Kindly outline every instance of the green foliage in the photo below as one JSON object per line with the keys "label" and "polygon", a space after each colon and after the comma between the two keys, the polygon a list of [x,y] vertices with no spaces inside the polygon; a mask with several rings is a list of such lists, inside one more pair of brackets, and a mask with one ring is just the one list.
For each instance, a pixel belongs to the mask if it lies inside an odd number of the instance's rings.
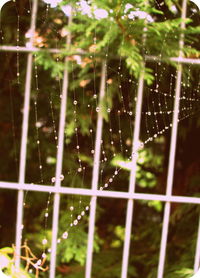
{"label": "green foliage", "polygon": [[[177,278],[180,277],[181,274],[181,277],[186,278],[192,277],[190,276],[194,274],[194,273],[193,269],[190,269],[184,268],[178,271],[175,271],[175,275],[176,275],[177,275]],[[176,277],[176,276],[173,276],[175,277]]]}
{"label": "green foliage", "polygon": [[125,231],[124,227],[120,226],[116,226],[114,230],[114,233],[116,237],[116,239],[113,239],[112,243],[111,241],[111,247],[114,248],[118,248],[122,246],[124,239]]}
{"label": "green foliage", "polygon": [[[63,27],[73,33],[73,42],[71,46],[70,52],[90,52],[95,55],[100,56],[105,55],[106,49],[112,49],[112,56],[117,55],[124,57],[128,68],[137,79],[143,67],[144,57],[144,43],[141,41],[145,41],[145,54],[152,55],[161,55],[162,58],[168,61],[167,57],[175,56],[179,55],[179,40],[181,32],[180,27],[182,20],[179,18],[171,18],[167,20],[163,20],[159,21],[159,16],[162,16],[163,12],[155,8],[152,2],[148,4],[140,1],[135,1],[134,8],[130,8],[124,16],[125,7],[128,1],[123,1],[123,3],[113,2],[92,0],[91,7],[97,7],[103,9],[108,12],[108,17],[99,20],[94,17],[90,17],[79,12],[75,13],[73,23],[68,27]],[[45,69],[50,69],[53,77],[62,76],[63,65],[62,62],[56,62],[51,55],[44,52],[37,54],[37,62],[45,67]],[[184,30],[186,42],[190,43],[189,47],[186,45],[183,49],[185,56],[198,55],[199,51],[191,46],[191,42],[196,40],[194,35],[199,34],[199,27],[189,26],[191,19],[186,19],[185,22],[188,27]],[[154,21],[150,22],[143,19],[136,18],[133,20],[128,18],[131,12],[141,10],[154,17]],[[145,68],[145,79],[149,85],[152,83],[154,78],[150,68]],[[174,2],[168,0],[166,3],[170,9]],[[94,44],[94,33],[97,41],[93,50],[90,50]],[[76,2],[72,1],[73,2],[77,10]],[[168,45],[168,47],[164,47],[164,43]],[[62,55],[65,56],[65,50]],[[145,30],[145,39],[144,34],[143,30]],[[62,4],[66,4],[64,0]],[[85,70],[81,69],[87,74]]]}
{"label": "green foliage", "polygon": [[[75,229],[70,230],[70,234],[67,240],[58,245],[59,260],[58,263],[63,263],[76,262],[80,264],[82,266],[84,266],[86,260],[87,242],[88,235],[85,229],[81,224],[78,228],[73,228]],[[94,252],[98,252],[100,248],[99,245],[101,241],[98,236],[95,237],[94,246]]]}
{"label": "green foliage", "polygon": [[[139,152],[138,162],[137,166],[136,175],[136,180],[138,184],[141,188],[151,188],[156,186],[157,182],[157,175],[162,171],[162,167],[163,159],[162,155],[157,154],[155,158],[154,154],[153,154],[151,149],[145,148]],[[114,166],[118,166],[121,167],[125,170],[131,171],[132,165],[129,160],[125,160],[120,156],[116,156],[113,160],[112,162]]]}
{"label": "green foliage", "polygon": [[44,70],[48,71],[48,69],[51,73],[51,76],[54,78],[60,78],[63,76],[63,72],[64,68],[63,62],[58,62],[57,63],[55,55],[53,58],[51,55],[48,51],[42,51],[38,53],[35,53],[35,63],[43,66]]}

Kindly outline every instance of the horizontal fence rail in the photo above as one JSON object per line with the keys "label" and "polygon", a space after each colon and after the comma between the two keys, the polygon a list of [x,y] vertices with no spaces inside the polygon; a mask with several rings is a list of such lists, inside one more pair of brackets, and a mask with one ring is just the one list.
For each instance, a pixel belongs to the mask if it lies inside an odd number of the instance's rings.
{"label": "horizontal fence rail", "polygon": [[[44,52],[46,51],[53,54],[62,54],[65,56],[70,56],[74,55],[87,56],[92,54],[84,52],[74,52],[68,53],[67,54],[66,49],[46,48],[28,47],[29,46],[24,47],[18,46],[0,46],[0,52],[12,52],[17,53],[15,52],[27,53],[34,52],[32,53],[39,52]],[[200,59],[198,58],[175,57],[171,57],[163,59],[162,56],[153,56],[145,55],[144,58],[145,61],[160,62],[169,60],[169,61],[177,63],[185,64],[196,65],[200,64]],[[101,54],[96,53],[95,55],[98,57],[99,56],[104,56]],[[115,59],[119,59],[115,56],[109,55],[113,58]]]}
{"label": "horizontal fence rail", "polygon": [[98,190],[78,188],[64,187],[56,188],[53,186],[44,185],[30,184],[23,184],[4,182],[0,182],[0,188],[5,189],[19,190],[19,189],[37,192],[50,193],[48,192],[72,195],[93,196],[107,198],[125,199],[146,200],[152,200],[164,202],[185,203],[191,204],[195,204],[199,205],[200,203],[200,197],[196,197],[176,196],[173,195],[171,196],[155,194],[139,193],[126,192],[118,191]]}
{"label": "horizontal fence rail", "polygon": [[[33,61],[33,53],[41,51],[47,51],[54,54],[63,54],[63,56],[82,55],[90,55],[84,52],[78,53],[71,53],[64,49],[58,49],[54,48],[48,49],[42,49],[33,46],[33,41],[35,26],[37,21],[36,17],[38,5],[38,0],[33,0],[32,16],[31,23],[31,31],[30,45],[22,47],[16,46],[0,46],[0,52],[26,53],[28,57],[24,101],[21,148],[20,162],[19,181],[18,183],[0,181],[0,189],[18,190],[17,216],[16,231],[16,250],[18,255],[20,254],[22,231],[21,227],[23,216],[23,194],[24,190],[35,192],[49,193],[50,192],[54,194],[53,217],[53,225],[52,248],[50,266],[50,278],[55,278],[56,260],[57,237],[59,218],[59,212],[60,194],[88,196],[91,197],[91,206],[89,222],[87,257],[85,278],[92,278],[92,264],[93,244],[95,228],[96,204],[98,198],[110,198],[123,199],[127,200],[126,224],[123,254],[121,278],[128,278],[128,267],[129,259],[133,213],[133,200],[159,201],[163,202],[165,207],[164,214],[160,253],[157,278],[163,278],[166,253],[168,228],[169,228],[169,220],[171,203],[178,203],[200,205],[200,197],[196,197],[176,196],[172,195],[175,157],[178,126],[178,116],[181,88],[182,64],[196,65],[200,65],[200,59],[183,58],[182,56],[169,58],[169,61],[180,64],[178,69],[174,103],[173,125],[172,129],[170,154],[167,183],[167,191],[165,195],[155,194],[135,193],[136,156],[132,156],[132,169],[130,177],[129,190],[128,192],[102,190],[98,190],[99,165],[103,124],[103,119],[100,113],[98,114],[93,171],[92,187],[87,189],[66,187],[62,186],[59,178],[62,172],[63,149],[64,143],[64,133],[66,110],[68,82],[68,72],[66,67],[64,74],[60,117],[59,136],[56,170],[56,182],[54,186],[25,183],[26,156],[26,152],[28,132],[29,109],[31,86],[31,80]],[[139,140],[140,134],[140,124],[142,112],[142,105],[144,81],[143,73],[141,73],[138,84],[138,91],[135,127],[133,139],[133,153]],[[197,271],[200,263],[200,219],[199,222],[199,227],[197,235],[197,240],[194,266],[194,270]],[[102,65],[100,93],[99,103],[105,94],[106,72],[106,62],[104,61]],[[144,60],[148,62],[165,62],[166,60],[159,56],[145,56]],[[182,13],[182,18],[186,18],[186,12],[187,0],[183,0]],[[16,266],[20,265],[20,256],[17,255]],[[69,35],[66,42],[69,48],[71,41]],[[183,39],[179,43],[183,45]],[[181,27],[184,28],[184,22]],[[64,62],[67,63],[67,57]]]}

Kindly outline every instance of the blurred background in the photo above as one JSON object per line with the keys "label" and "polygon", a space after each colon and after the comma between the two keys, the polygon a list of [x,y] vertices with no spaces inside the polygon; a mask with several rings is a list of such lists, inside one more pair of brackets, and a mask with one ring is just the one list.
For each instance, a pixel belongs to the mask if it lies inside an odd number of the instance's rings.
{"label": "blurred background", "polygon": [[[26,183],[50,185],[55,183],[55,172],[59,117],[65,56],[68,55],[69,89],[68,96],[62,182],[62,186],[90,188],[91,184],[96,124],[98,113],[102,113],[104,120],[99,179],[99,188],[103,187],[107,190],[128,191],[131,166],[130,162],[137,95],[138,77],[141,70],[144,55],[158,55],[164,61],[156,63],[152,61],[146,62],[145,81],[140,139],[145,145],[139,151],[136,179],[136,192],[158,194],[165,194],[177,67],[175,63],[168,61],[168,57],[177,57],[179,52],[181,1],[149,1],[148,5],[141,1],[96,0],[80,1],[39,1],[36,30],[34,36],[34,46],[43,50],[34,53],[30,113],[27,152]],[[27,58],[27,53],[0,51],[0,94],[1,98],[0,105],[0,177],[1,181],[17,182],[19,173],[19,157],[21,137],[23,104]],[[199,117],[200,85],[198,65],[184,65],[184,70],[180,103],[178,136],[173,188],[173,195],[200,197],[200,121]],[[127,201],[120,199],[98,198],[98,204],[95,237],[93,271],[92,277],[116,278],[120,276]],[[134,213],[128,277],[156,277],[160,244],[163,215],[163,202],[142,200],[134,202]],[[57,266],[57,278],[66,277],[73,278],[84,277],[87,242],[87,233],[88,211],[77,225],[69,226],[90,202],[88,197],[66,195],[61,198],[59,233],[60,238],[66,229],[70,231],[68,238],[58,245]],[[199,205],[173,203],[171,212],[167,251],[165,278],[190,277],[192,272],[196,244],[199,216]],[[49,258],[48,250],[51,243],[52,195],[44,193],[26,192],[24,202],[23,240],[38,257],[45,248],[48,254],[47,265]],[[5,3],[1,12],[0,41],[3,46],[29,46],[32,1],[24,0]],[[11,247],[15,240],[17,191],[0,189],[0,248]],[[184,32],[185,38],[184,57],[199,58],[199,31],[200,15],[197,5],[188,1],[187,26]],[[106,95],[102,102],[98,103],[102,61],[106,61]],[[72,32],[72,44],[70,50],[66,50],[66,37]],[[30,267],[26,277],[35,277],[34,268]],[[60,53],[48,53],[47,48],[61,49]],[[73,5],[73,23],[68,26],[68,19],[72,12]],[[41,271],[38,277],[48,277],[48,271]],[[145,45],[143,36],[145,27]],[[116,170],[118,175],[112,178]],[[43,242],[44,237],[48,242]]]}

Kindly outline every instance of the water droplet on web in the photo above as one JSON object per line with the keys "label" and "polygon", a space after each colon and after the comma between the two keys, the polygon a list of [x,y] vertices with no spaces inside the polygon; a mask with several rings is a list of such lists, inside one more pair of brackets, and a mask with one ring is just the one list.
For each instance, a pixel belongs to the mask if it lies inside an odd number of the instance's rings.
{"label": "water droplet on web", "polygon": [[43,239],[42,242],[43,245],[46,245],[47,243],[47,239]]}
{"label": "water droplet on web", "polygon": [[55,183],[56,179],[55,177],[52,177],[51,180],[52,183]]}
{"label": "water droplet on web", "polygon": [[78,224],[78,220],[74,220],[73,224],[76,226]]}
{"label": "water droplet on web", "polygon": [[68,232],[64,232],[62,236],[63,239],[67,239],[68,237]]}
{"label": "water droplet on web", "polygon": [[44,253],[42,254],[42,258],[46,258],[47,255]]}
{"label": "water droplet on web", "polygon": [[60,180],[63,181],[64,179],[64,175],[62,173],[60,176]]}
{"label": "water droplet on web", "polygon": [[144,143],[142,142],[140,142],[139,149],[140,150],[144,148]]}

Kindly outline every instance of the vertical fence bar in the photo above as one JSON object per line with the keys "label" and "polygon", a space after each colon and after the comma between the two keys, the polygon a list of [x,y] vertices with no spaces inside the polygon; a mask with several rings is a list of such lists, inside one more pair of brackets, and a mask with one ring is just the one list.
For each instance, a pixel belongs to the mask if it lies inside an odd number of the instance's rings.
{"label": "vertical fence bar", "polygon": [[[176,90],[174,107],[173,122],[171,139],[170,148],[170,153],[168,171],[167,184],[167,188],[166,195],[170,197],[172,193],[173,180],[174,170],[175,159],[176,149],[176,145],[177,135],[178,125],[179,103],[180,101],[181,85],[182,67],[180,64],[177,76],[176,86]],[[161,243],[158,271],[158,278],[162,278],[163,277],[165,258],[166,254],[166,250],[168,231],[169,224],[170,210],[170,206],[171,208],[170,202],[166,202],[164,212],[164,216],[162,232]]]}
{"label": "vertical fence bar", "polygon": [[[178,122],[179,110],[181,91],[182,67],[182,65],[178,64],[178,68],[176,84],[175,95],[174,109],[172,125],[172,132],[170,146],[170,151],[168,169],[167,184],[166,195],[170,197],[172,195],[173,181],[175,161],[176,149],[177,136],[178,126]],[[170,211],[171,206],[170,202],[166,202],[164,211],[164,215],[161,240],[161,245],[159,257],[159,261],[157,278],[163,278],[164,268],[165,263],[166,251],[168,232],[169,225]],[[183,0],[182,5],[182,14],[181,16],[184,21],[185,17],[186,19],[187,4],[187,0]],[[182,49],[184,45],[184,37],[182,34],[180,40],[179,46],[180,44],[180,51],[179,58],[180,56],[181,58],[182,54],[181,48]],[[181,25],[181,29],[185,29],[185,23],[186,22],[182,21]]]}
{"label": "vertical fence bar", "polygon": [[[25,182],[26,160],[28,131],[29,113],[30,101],[31,87],[32,65],[33,55],[34,54],[30,53],[28,54],[27,65],[26,77],[25,90],[24,100],[23,115],[22,131],[21,140],[20,157],[19,178],[19,183],[22,184]],[[15,264],[17,268],[19,268],[20,262],[21,246],[22,234],[23,212],[23,206],[24,194],[23,190],[19,190],[18,192],[17,205],[17,209],[16,232],[16,237],[15,241],[16,247],[16,253]],[[30,47],[34,46],[33,45],[34,34],[36,25],[36,18],[37,14],[38,0],[33,0],[33,4],[31,20],[30,35]]]}
{"label": "vertical fence bar", "polygon": [[[58,142],[57,160],[56,167],[56,178],[55,187],[58,188],[61,186],[61,181],[60,177],[62,173],[63,154],[64,148],[64,139],[65,125],[65,121],[67,109],[68,83],[69,85],[68,66],[68,57],[66,57],[65,60],[65,67],[63,79],[62,96],[61,100],[60,117],[59,125]],[[54,197],[53,214],[52,235],[51,253],[50,268],[50,278],[55,278],[56,259],[57,239],[59,220],[60,194],[61,193],[55,193]],[[71,34],[69,33],[67,37],[67,49],[69,49],[71,44]],[[72,13],[69,19],[68,24],[71,24],[72,20]]]}
{"label": "vertical fence bar", "polygon": [[[129,193],[133,193],[135,190],[136,173],[137,153],[139,140],[140,128],[141,121],[142,107],[143,92],[144,84],[144,69],[143,69],[140,75],[138,87],[137,98],[135,117],[135,124],[133,137],[132,150],[132,162],[130,179],[129,186]],[[129,199],[128,202],[127,206],[126,219],[125,239],[123,251],[122,270],[121,274],[121,278],[126,278],[127,276],[128,269],[129,253],[130,248],[131,232],[132,227],[133,209],[133,199]]]}
{"label": "vertical fence bar", "polygon": [[[137,98],[135,116],[135,123],[133,135],[132,148],[132,164],[129,185],[129,193],[131,193],[135,192],[136,176],[136,169],[137,165],[138,151],[140,147],[139,144],[140,144],[139,140],[140,132],[141,121],[142,111],[143,92],[144,88],[144,82],[145,64],[143,63],[143,67],[141,70],[140,74],[138,87],[137,92]],[[122,268],[121,274],[121,278],[126,278],[128,274],[128,267],[130,248],[131,239],[131,235],[133,216],[133,199],[129,199],[127,205],[126,217],[125,230],[125,240],[123,249]],[[146,39],[146,35],[147,27],[143,27],[143,33],[142,40],[144,45],[145,45]],[[148,4],[148,0],[145,0],[145,3]],[[144,51],[143,54],[144,56]]]}
{"label": "vertical fence bar", "polygon": [[200,217],[199,219],[199,225],[198,230],[197,241],[196,248],[195,259],[194,266],[194,270],[195,274],[197,272],[200,265]]}
{"label": "vertical fence bar", "polygon": [[[100,160],[101,143],[102,137],[103,121],[103,117],[101,111],[102,107],[101,106],[101,102],[103,99],[105,95],[106,69],[106,63],[107,62],[103,61],[102,66],[101,79],[100,90],[99,103],[100,111],[98,114],[97,125],[97,129],[95,143],[94,165],[93,165],[92,186],[93,191],[98,189],[99,172]],[[85,277],[87,278],[91,278],[92,267],[93,247],[93,246],[95,227],[96,204],[97,199],[96,196],[92,196],[90,206],[89,228],[88,235],[87,256]]]}

